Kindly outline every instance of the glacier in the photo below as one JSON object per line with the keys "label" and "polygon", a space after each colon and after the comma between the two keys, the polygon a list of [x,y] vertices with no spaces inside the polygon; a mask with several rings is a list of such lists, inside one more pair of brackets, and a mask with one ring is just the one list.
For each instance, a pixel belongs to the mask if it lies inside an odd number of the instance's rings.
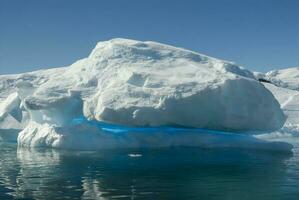
{"label": "glacier", "polygon": [[[290,89],[286,92],[279,92],[283,88],[261,83],[257,80],[256,74],[236,64],[204,55],[188,50],[150,41],[145,42],[118,38],[98,43],[87,58],[82,59],[69,66],[13,75],[0,75],[0,136],[1,140],[16,141],[21,146],[44,146],[57,148],[84,149],[185,146],[251,148],[281,150],[290,150],[292,145],[279,141],[270,141],[265,137],[265,133],[273,133],[297,123],[297,114],[294,118],[287,112],[281,99],[291,92],[294,97],[297,90]],[[286,97],[288,106],[292,106],[296,101],[291,102],[290,97]],[[267,74],[258,74],[267,78]]]}

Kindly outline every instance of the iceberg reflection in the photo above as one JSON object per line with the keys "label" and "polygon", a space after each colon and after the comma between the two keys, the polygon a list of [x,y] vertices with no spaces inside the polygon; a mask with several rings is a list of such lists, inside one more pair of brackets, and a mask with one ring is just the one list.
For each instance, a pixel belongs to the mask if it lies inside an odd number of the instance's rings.
{"label": "iceberg reflection", "polygon": [[[142,149],[123,149],[92,151],[67,151],[48,149],[38,149],[18,148],[14,145],[2,144],[0,172],[0,191],[6,191],[3,199],[15,198],[54,199],[100,199],[123,198],[127,199],[154,198],[162,197],[167,198],[198,198],[228,196],[240,198],[246,193],[250,198],[259,198],[262,193],[265,200],[284,195],[285,186],[293,189],[298,187],[298,181],[288,179],[286,167],[294,162],[289,154],[283,154],[276,152],[245,150],[226,148],[214,149],[184,148],[180,147],[172,148]],[[138,154],[143,156],[137,157],[128,156]],[[250,193],[251,190],[259,192]]]}

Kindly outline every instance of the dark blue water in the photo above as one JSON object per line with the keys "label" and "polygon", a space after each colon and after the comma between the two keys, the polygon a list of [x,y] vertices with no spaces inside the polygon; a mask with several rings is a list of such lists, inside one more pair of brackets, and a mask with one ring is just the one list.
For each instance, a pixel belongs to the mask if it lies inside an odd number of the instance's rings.
{"label": "dark blue water", "polygon": [[0,143],[0,199],[113,199],[239,199],[264,199],[299,199],[299,158],[296,147],[293,154],[283,154],[276,152],[230,149],[211,149],[189,148],[133,149],[94,151],[68,151],[48,149],[18,149],[16,144]]}

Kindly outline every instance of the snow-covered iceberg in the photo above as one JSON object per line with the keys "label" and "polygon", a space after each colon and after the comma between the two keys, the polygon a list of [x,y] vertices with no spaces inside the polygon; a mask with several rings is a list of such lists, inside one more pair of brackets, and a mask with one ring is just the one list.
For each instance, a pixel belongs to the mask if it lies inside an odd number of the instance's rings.
{"label": "snow-covered iceberg", "polygon": [[[251,72],[232,63],[203,55],[195,52],[154,42],[145,42],[123,39],[114,39],[104,42],[99,42],[89,56],[67,67],[39,71],[16,75],[0,75],[0,131],[16,129],[21,131],[18,135],[18,141],[20,145],[36,146],[71,147],[83,145],[96,148],[121,146],[126,147],[135,146],[170,146],[174,145],[197,146],[210,143],[209,136],[224,131],[236,132],[261,131],[271,131],[281,128],[285,121],[285,116],[278,102],[264,85],[257,81]],[[129,127],[188,127],[188,130],[177,130],[175,134],[167,129],[149,129],[150,131],[142,131],[127,129]],[[126,134],[107,130],[107,123],[125,125]],[[249,135],[247,140],[231,137],[235,144],[241,141],[255,142],[257,141]],[[202,130],[215,130],[211,132],[195,131],[189,128],[198,128]],[[239,146],[246,146],[245,142],[241,142]],[[208,137],[197,136],[206,133]],[[224,141],[229,141],[226,136]],[[213,144],[218,143],[213,140]]]}
{"label": "snow-covered iceberg", "polygon": [[264,74],[263,73],[255,72],[254,74],[257,79],[261,80],[265,86],[274,96],[278,100],[285,115],[287,119],[283,127],[279,130],[268,133],[264,133],[259,135],[255,135],[255,137],[261,139],[271,141],[284,141],[292,144],[298,148],[299,142],[299,68],[286,68],[284,69],[271,71]]}
{"label": "snow-covered iceberg", "polygon": [[265,74],[264,77],[271,82],[276,85],[280,87],[287,88],[293,90],[299,90],[299,67],[292,67],[294,68],[289,68],[278,70],[273,70]]}

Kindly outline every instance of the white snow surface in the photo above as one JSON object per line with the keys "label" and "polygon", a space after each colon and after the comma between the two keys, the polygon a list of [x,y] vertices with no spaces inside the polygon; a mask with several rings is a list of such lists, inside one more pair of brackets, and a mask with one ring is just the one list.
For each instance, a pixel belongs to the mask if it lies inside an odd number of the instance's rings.
{"label": "white snow surface", "polygon": [[281,107],[283,111],[287,117],[287,119],[283,127],[279,130],[267,133],[259,134],[261,135],[256,135],[256,139],[257,138],[270,141],[282,141],[287,142],[294,145],[298,147],[299,145],[299,91],[281,87],[276,86],[272,84],[267,83],[263,83],[273,94],[277,99],[281,105]]}
{"label": "white snow surface", "polygon": [[[217,131],[244,132],[255,131],[273,131],[282,127],[286,118],[279,103],[270,91],[262,84],[255,80],[253,73],[235,64],[207,56],[188,50],[154,42],[146,42],[124,39],[114,39],[107,41],[99,42],[88,57],[78,61],[68,67],[50,69],[15,75],[0,75],[0,137],[4,138],[18,130],[18,143],[22,146],[47,146],[61,148],[72,148],[93,149],[123,147],[164,146],[248,146],[252,147],[266,143],[249,136],[231,136],[232,141],[227,137],[217,137]],[[142,133],[130,129],[124,134],[119,134],[106,130],[97,123],[103,122],[134,127],[158,127],[162,126],[183,127],[207,129],[216,131],[204,133],[190,129],[190,131],[178,131],[174,134],[156,129]],[[73,123],[79,118],[80,124]],[[293,124],[292,119],[287,120]],[[292,101],[291,97],[286,100]]]}
{"label": "white snow surface", "polygon": [[294,68],[289,68],[278,70],[274,70],[269,72],[265,74],[265,78],[267,79],[277,86],[299,91],[299,67],[292,67]]}

